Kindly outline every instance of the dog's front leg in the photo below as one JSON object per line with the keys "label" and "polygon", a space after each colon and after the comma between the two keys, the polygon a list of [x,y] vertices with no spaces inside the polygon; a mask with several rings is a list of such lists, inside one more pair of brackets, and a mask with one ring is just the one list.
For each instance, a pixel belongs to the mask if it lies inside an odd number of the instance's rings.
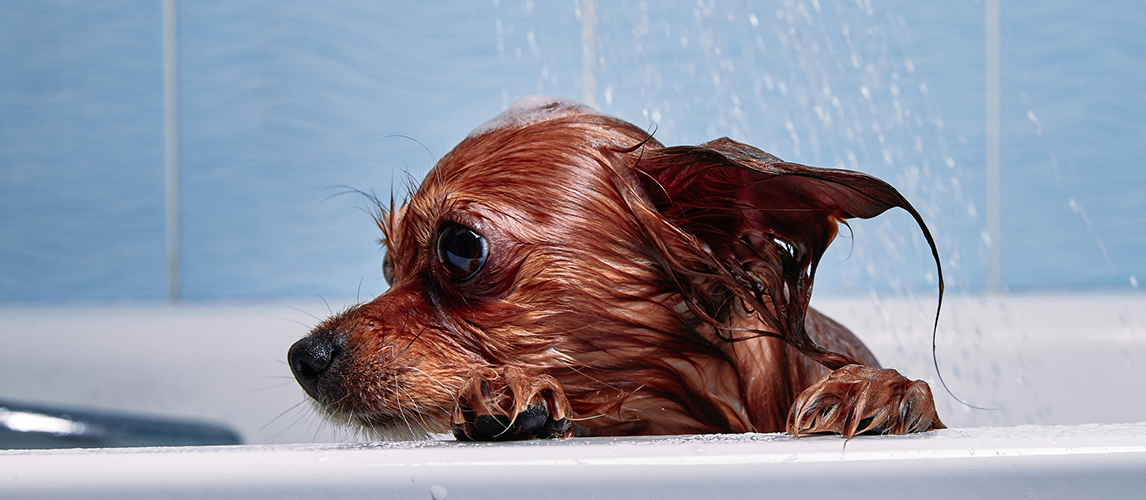
{"label": "dog's front leg", "polygon": [[798,437],[802,434],[839,434],[849,439],[856,434],[905,434],[945,428],[936,413],[932,394],[926,382],[909,380],[893,369],[880,369],[853,364],[839,368],[804,391],[798,396],[790,411],[787,423],[787,432]]}
{"label": "dog's front leg", "polygon": [[570,412],[569,405],[559,384],[553,377],[543,374],[535,374],[514,366],[484,367],[474,370],[458,398],[453,417],[453,434],[460,441],[497,441],[555,437],[564,438],[572,435],[573,429],[568,416]]}

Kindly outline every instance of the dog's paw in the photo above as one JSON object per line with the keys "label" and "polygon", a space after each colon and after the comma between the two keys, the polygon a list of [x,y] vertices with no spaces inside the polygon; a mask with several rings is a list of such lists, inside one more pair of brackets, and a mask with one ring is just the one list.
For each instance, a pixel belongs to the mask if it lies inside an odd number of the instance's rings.
{"label": "dog's paw", "polygon": [[839,368],[804,391],[798,396],[789,413],[786,432],[797,437],[803,434],[839,434],[849,439],[858,434],[905,434],[945,428],[937,416],[931,391],[926,382],[908,380],[894,369],[878,369],[854,364]]}
{"label": "dog's paw", "polygon": [[459,396],[453,415],[453,434],[458,440],[471,441],[498,441],[556,437],[563,438],[573,435],[572,422],[566,417],[570,412],[569,405],[559,384],[552,376],[540,374],[532,375],[517,367],[508,366],[497,368],[486,367],[475,370]]}

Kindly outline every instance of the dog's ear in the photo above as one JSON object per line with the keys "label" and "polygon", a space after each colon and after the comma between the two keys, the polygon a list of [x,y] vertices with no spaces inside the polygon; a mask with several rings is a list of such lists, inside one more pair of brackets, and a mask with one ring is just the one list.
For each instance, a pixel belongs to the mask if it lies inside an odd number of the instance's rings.
{"label": "dog's ear", "polygon": [[[931,247],[938,267],[940,262],[934,241],[918,212],[890,184],[865,174],[852,171],[816,168],[789,163],[756,148],[725,138],[699,145],[637,151],[636,174],[652,207],[668,222],[689,235],[709,257],[709,269],[698,274],[711,274],[739,299],[747,311],[757,310],[769,328],[754,333],[780,337],[832,369],[855,362],[845,356],[825,350],[807,335],[804,325],[815,270],[822,255],[837,233],[838,225],[852,218],[872,218],[893,207],[903,208],[915,218]],[[722,299],[693,297],[686,293],[686,300],[703,318],[727,328],[719,318]],[[685,272],[676,282],[699,280],[696,272]],[[941,301],[943,286],[941,268],[938,275]],[[697,302],[710,305],[696,310]]]}

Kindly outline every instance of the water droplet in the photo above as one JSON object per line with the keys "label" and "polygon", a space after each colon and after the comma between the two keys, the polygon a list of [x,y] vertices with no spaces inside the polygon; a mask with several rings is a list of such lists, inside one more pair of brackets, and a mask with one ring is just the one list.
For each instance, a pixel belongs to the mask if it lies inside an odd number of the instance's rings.
{"label": "water droplet", "polygon": [[1042,136],[1042,130],[1041,125],[1038,118],[1033,110],[1027,110],[1027,116],[1035,128],[1035,132],[1037,136]]}
{"label": "water droplet", "polygon": [[447,492],[446,488],[440,485],[434,484],[436,485],[431,486],[430,491],[433,500],[447,500]]}

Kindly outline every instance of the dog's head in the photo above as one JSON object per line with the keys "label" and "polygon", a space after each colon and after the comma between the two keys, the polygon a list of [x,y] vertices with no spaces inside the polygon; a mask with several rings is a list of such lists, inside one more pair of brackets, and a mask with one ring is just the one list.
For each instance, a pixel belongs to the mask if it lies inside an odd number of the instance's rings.
{"label": "dog's head", "polygon": [[[359,426],[379,437],[411,437],[448,430],[459,392],[475,367],[512,365],[552,374],[562,383],[575,413],[584,416],[610,411],[638,389],[666,398],[696,389],[688,379],[699,360],[727,361],[723,341],[762,335],[780,337],[830,367],[847,365],[849,358],[820,348],[804,331],[803,323],[816,264],[842,221],[852,217],[872,217],[896,205],[918,215],[892,187],[865,174],[792,165],[754,148],[726,139],[691,147],[663,147],[643,129],[572,102],[537,96],[523,100],[475,131],[441,159],[403,207],[381,211],[378,220],[386,250],[384,273],[392,286],[384,294],[325,321],[289,350],[290,367],[303,387],[335,421]],[[757,318],[752,329],[733,319],[739,314]]]}

